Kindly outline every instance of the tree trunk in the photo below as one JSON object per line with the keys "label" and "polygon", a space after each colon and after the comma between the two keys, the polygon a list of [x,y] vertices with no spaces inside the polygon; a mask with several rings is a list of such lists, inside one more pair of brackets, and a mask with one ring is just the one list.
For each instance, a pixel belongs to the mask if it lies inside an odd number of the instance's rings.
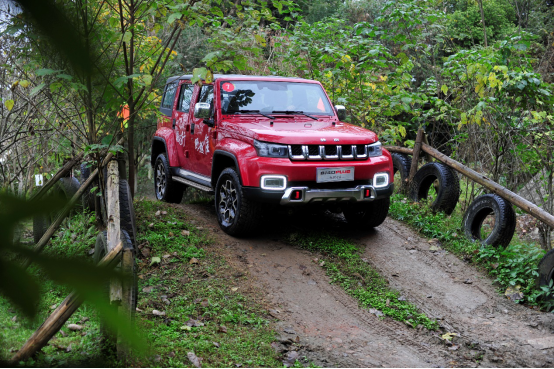
{"label": "tree trunk", "polygon": [[479,8],[480,8],[481,20],[483,28],[484,36],[484,43],[485,47],[488,47],[487,36],[486,26],[485,21],[483,7],[483,3],[482,5],[483,0],[478,0]]}

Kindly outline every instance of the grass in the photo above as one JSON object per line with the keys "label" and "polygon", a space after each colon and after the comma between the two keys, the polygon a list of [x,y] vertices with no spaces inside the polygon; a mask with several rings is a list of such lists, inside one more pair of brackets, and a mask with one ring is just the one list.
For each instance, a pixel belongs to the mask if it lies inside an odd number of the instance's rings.
{"label": "grass", "polygon": [[[137,243],[143,248],[152,248],[148,258],[142,257],[139,264],[139,276],[141,292],[138,307],[142,312],[137,313],[137,320],[155,355],[153,359],[146,359],[141,365],[160,367],[192,366],[187,358],[187,352],[194,352],[196,356],[204,358],[203,367],[257,367],[262,366],[271,367],[282,366],[270,344],[276,339],[265,308],[257,303],[256,292],[250,288],[246,271],[228,263],[218,249],[214,248],[206,231],[199,230],[185,221],[184,214],[177,208],[156,202],[142,201],[137,204],[137,224],[139,236]],[[150,266],[151,257],[160,257],[162,261],[159,265]],[[165,315],[160,317],[152,315],[153,310],[163,311]],[[167,212],[156,216],[156,211]]]}
{"label": "grass", "polygon": [[[246,270],[227,261],[224,254],[210,238],[206,230],[199,229],[189,222],[181,210],[167,204],[144,200],[135,202],[138,234],[137,241],[141,248],[138,253],[139,298],[135,321],[140,335],[148,345],[144,352],[135,352],[132,362],[124,364],[118,361],[113,352],[102,351],[102,337],[100,331],[100,317],[90,305],[83,304],[67,323],[82,324],[83,331],[71,332],[65,327],[34,357],[20,366],[60,367],[93,366],[108,367],[131,366],[162,367],[193,367],[187,356],[191,352],[202,359],[202,367],[282,367],[279,356],[270,345],[277,338],[271,323],[272,319],[267,313],[255,288],[251,287]],[[66,288],[46,279],[37,268],[31,267],[31,271],[41,283],[42,293],[38,316],[33,322],[23,318],[6,299],[0,297],[0,359],[8,360],[23,344],[70,291]],[[94,226],[94,217],[90,214],[77,214],[65,222],[47,249],[48,253],[77,257],[93,261],[89,252],[93,247],[97,233]],[[154,257],[160,257],[160,263],[151,263]],[[163,312],[161,316],[153,314],[154,309]]]}
{"label": "grass", "polygon": [[322,259],[318,261],[326,271],[332,282],[341,286],[348,294],[357,299],[362,307],[377,309],[385,316],[406,324],[411,327],[422,326],[430,330],[438,330],[438,324],[419,311],[416,306],[400,298],[400,293],[390,288],[387,281],[381,276],[361,258],[363,248],[348,240],[324,231],[317,232],[297,232],[288,235],[286,241],[312,251],[320,252],[324,255]]}
{"label": "grass", "polygon": [[538,245],[522,242],[515,235],[509,246],[504,249],[496,248],[471,241],[465,237],[462,227],[463,216],[458,206],[452,216],[446,216],[441,213],[435,213],[424,203],[414,203],[410,201],[402,194],[393,194],[389,215],[393,218],[405,222],[426,237],[438,239],[444,248],[466,260],[481,266],[493,277],[500,287],[501,293],[510,287],[518,290],[524,294],[523,302],[532,305],[537,305],[544,292],[535,288],[535,282],[538,275],[538,263],[545,253]]}

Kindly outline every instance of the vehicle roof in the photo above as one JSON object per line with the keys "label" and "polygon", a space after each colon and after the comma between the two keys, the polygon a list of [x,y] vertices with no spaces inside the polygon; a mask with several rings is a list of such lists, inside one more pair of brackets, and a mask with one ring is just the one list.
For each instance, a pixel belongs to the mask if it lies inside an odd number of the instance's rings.
{"label": "vehicle roof", "polygon": [[[272,76],[261,76],[249,75],[227,74],[214,74],[214,81],[219,79],[232,80],[244,80],[275,81],[289,81],[314,83],[318,83],[316,81],[302,78],[294,77]],[[177,80],[188,80],[192,79],[193,75],[191,74],[185,74],[187,75],[175,76],[171,77],[167,79],[166,84],[173,82]]]}

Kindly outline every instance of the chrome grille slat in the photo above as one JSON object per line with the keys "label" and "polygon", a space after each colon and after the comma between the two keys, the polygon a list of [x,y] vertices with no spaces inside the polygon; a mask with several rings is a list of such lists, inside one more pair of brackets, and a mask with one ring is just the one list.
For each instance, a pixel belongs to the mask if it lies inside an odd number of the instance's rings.
{"label": "chrome grille slat", "polygon": [[356,160],[363,160],[369,158],[367,145],[363,144],[356,145],[288,145],[289,158],[294,161],[303,161],[308,160],[312,161],[321,160],[329,161]]}

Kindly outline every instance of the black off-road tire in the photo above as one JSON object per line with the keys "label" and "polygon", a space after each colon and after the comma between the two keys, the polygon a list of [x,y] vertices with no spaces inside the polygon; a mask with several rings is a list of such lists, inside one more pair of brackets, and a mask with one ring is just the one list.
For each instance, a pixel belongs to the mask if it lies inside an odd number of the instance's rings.
{"label": "black off-road tire", "polygon": [[[95,199],[96,195],[90,192],[93,187],[97,185],[97,180],[94,180],[89,187],[88,186],[82,196],[82,205],[85,210],[94,211],[95,209]],[[91,172],[91,168],[87,166],[84,162],[80,167],[81,173],[81,183],[84,183],[90,176]]]}
{"label": "black off-road tire", "polygon": [[[465,235],[471,240],[479,241],[483,244],[490,245],[496,247],[500,246],[504,247],[508,246],[514,234],[516,225],[516,216],[511,204],[499,196],[494,194],[486,194],[478,197],[470,204],[464,216],[463,223]],[[483,240],[481,236],[481,228],[486,217],[491,214],[494,214],[495,220],[495,224],[494,228],[488,237]]]}
{"label": "black off-road tire", "polygon": [[120,225],[121,229],[127,232],[131,240],[133,245],[136,245],[136,237],[137,233],[136,228],[135,214],[132,196],[129,185],[127,180],[119,180],[119,193],[120,215]]}
{"label": "black off-road tire", "polygon": [[182,200],[184,191],[186,187],[183,184],[173,181],[171,176],[169,163],[166,157],[165,153],[160,153],[157,158],[154,167],[154,189],[156,197],[158,200],[170,203],[180,203]]}
{"label": "black off-road tire", "polygon": [[218,222],[222,230],[229,235],[237,237],[249,235],[253,234],[258,226],[262,215],[262,209],[261,204],[245,197],[242,188],[239,177],[234,168],[226,168],[221,173],[218,179],[215,190],[215,208]]}
{"label": "black off-road tire", "polygon": [[[80,186],[79,181],[73,177],[64,177],[59,180],[59,182],[54,185],[52,191],[62,198],[64,197],[68,200],[70,200],[78,190]],[[35,244],[40,240],[52,223],[58,216],[59,212],[55,212],[50,214],[38,215],[33,217],[33,237]]]}
{"label": "black off-road tire", "polygon": [[437,193],[436,198],[430,206],[435,211],[443,212],[449,216],[455,208],[459,198],[460,192],[459,179],[456,173],[445,164],[433,162],[434,163],[428,163],[421,167],[416,173],[411,184],[409,196],[413,201],[418,202],[422,199],[426,199],[431,186],[438,180]]}
{"label": "black off-road tire", "polygon": [[[131,308],[131,320],[135,317],[138,298],[138,283],[137,274],[136,255],[136,251],[127,232],[122,229],[121,232],[121,240],[123,243],[123,249],[132,249],[135,260],[131,283],[133,287],[131,290],[129,305]],[[99,233],[96,240],[94,256],[94,263],[97,264],[107,253],[108,248],[107,237],[107,230]],[[106,346],[115,344],[116,338],[112,331],[107,326],[103,321],[101,324],[101,332],[105,340]],[[105,294],[108,299],[109,297],[109,283],[105,287]],[[117,307],[113,306],[115,312],[117,312]],[[119,266],[115,268],[121,268]],[[119,261],[118,265],[120,265]]]}
{"label": "black off-road tire", "polygon": [[48,215],[37,215],[33,217],[33,233],[34,243],[37,244],[42,237],[50,226],[51,224],[50,216]]}
{"label": "black off-road tire", "polygon": [[398,172],[400,173],[401,183],[395,183],[395,188],[397,188],[400,193],[408,193],[408,188],[406,180],[408,179],[411,167],[412,159],[407,155],[399,153],[392,153],[391,156],[392,157],[394,174]]}
{"label": "black off-road tire", "polygon": [[[551,282],[554,276],[554,249],[547,252],[541,260],[538,265],[538,269],[539,275],[536,282],[538,288],[545,287],[543,286],[551,287]],[[554,294],[552,293],[542,297],[542,302],[548,302],[552,305],[554,305]]]}
{"label": "black off-road tire", "polygon": [[343,209],[343,214],[348,223],[354,226],[372,227],[376,227],[382,224],[387,217],[390,204],[390,199],[388,196],[387,198],[379,199],[366,203],[354,204],[350,207]]}

